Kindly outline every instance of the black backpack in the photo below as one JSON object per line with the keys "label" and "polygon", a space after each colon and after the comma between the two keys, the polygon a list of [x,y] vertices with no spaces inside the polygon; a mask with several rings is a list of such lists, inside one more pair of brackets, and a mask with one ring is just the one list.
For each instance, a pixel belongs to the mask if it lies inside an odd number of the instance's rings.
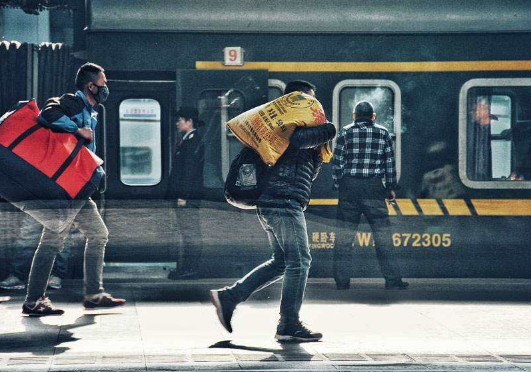
{"label": "black backpack", "polygon": [[240,209],[254,209],[267,181],[267,175],[269,168],[261,159],[259,155],[252,149],[248,147],[244,147],[232,162],[226,179],[224,189],[225,197],[228,203]]}

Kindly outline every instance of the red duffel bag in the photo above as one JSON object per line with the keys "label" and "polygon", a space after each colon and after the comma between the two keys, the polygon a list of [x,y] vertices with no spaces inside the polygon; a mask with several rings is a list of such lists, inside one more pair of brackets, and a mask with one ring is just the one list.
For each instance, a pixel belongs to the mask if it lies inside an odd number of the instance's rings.
{"label": "red duffel bag", "polygon": [[105,176],[101,166],[103,161],[83,145],[84,141],[69,133],[55,132],[39,124],[37,120],[40,111],[34,100],[18,103],[14,108],[0,118],[0,196],[31,215],[45,226],[56,231],[60,231],[68,226],[84,203],[97,189],[101,180]]}

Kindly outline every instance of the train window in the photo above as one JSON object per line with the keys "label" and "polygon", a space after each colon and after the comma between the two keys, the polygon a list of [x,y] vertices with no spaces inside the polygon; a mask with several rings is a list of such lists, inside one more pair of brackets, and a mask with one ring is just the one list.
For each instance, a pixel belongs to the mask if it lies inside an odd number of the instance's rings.
{"label": "train window", "polygon": [[285,83],[280,80],[276,79],[269,79],[268,82],[268,101],[271,101],[276,99],[284,95]]}
{"label": "train window", "polygon": [[401,161],[401,90],[395,82],[388,80],[356,80],[345,80],[338,83],[334,89],[333,96],[333,121],[338,130],[353,122],[352,113],[356,103],[363,100],[370,101],[373,105],[377,114],[377,123],[387,128],[391,134],[395,142],[395,153],[398,179],[400,177]]}
{"label": "train window", "polygon": [[152,186],[158,184],[161,180],[162,175],[161,168],[161,107],[158,101],[151,99],[126,99],[119,105],[120,177],[121,181],[126,185],[133,186]]}
{"label": "train window", "polygon": [[395,120],[400,106],[396,107],[399,100],[396,96],[399,89],[394,82],[381,80],[366,80],[348,80],[341,83],[336,86],[334,94],[334,100],[336,97],[336,89],[338,97],[337,101],[338,105],[334,104],[334,109],[339,109],[337,120],[340,129],[344,126],[352,122],[352,114],[355,104],[360,101],[368,101],[372,103],[377,113],[377,122],[381,125],[385,126],[392,134],[396,133],[397,120]]}
{"label": "train window", "polygon": [[461,90],[460,99],[460,142],[460,176],[466,186],[477,188],[528,188],[530,183],[521,181],[531,181],[531,79],[475,79],[466,83]]}

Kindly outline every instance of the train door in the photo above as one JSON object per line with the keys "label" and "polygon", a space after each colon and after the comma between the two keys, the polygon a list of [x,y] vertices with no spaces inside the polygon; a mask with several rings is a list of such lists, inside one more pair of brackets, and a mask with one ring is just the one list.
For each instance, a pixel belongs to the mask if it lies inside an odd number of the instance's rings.
{"label": "train door", "polygon": [[105,105],[105,119],[104,137],[105,149],[104,156],[106,163],[107,182],[105,194],[108,199],[158,199],[163,198],[166,192],[168,179],[166,171],[169,167],[167,154],[170,146],[168,139],[170,135],[169,130],[170,113],[173,109],[175,89],[175,83],[171,81],[153,81],[109,80],[108,84],[111,93]]}
{"label": "train door", "polygon": [[[178,70],[176,84],[176,107],[189,106],[197,108],[199,112],[199,118],[204,124],[199,130],[205,145],[205,155],[203,173],[203,180],[204,198],[214,200],[221,200],[224,182],[232,160],[242,148],[241,144],[225,125],[227,121],[243,112],[266,102],[268,97],[268,72],[263,70],[227,71],[203,70]],[[176,143],[177,133],[173,133],[175,140],[170,143]]]}

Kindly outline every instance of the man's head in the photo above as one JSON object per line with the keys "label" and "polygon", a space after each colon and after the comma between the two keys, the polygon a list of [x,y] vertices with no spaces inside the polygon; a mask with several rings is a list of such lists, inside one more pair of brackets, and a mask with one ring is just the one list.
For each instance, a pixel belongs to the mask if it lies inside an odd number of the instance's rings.
{"label": "man's head", "polygon": [[284,94],[287,94],[295,91],[299,91],[315,97],[315,93],[316,89],[315,85],[303,80],[295,80],[287,83],[285,88],[284,90]]}
{"label": "man's head", "polygon": [[109,91],[107,85],[107,80],[102,67],[93,63],[86,63],[80,67],[76,75],[75,83],[77,89],[83,92],[87,97],[90,103],[94,106],[99,103],[104,103],[109,95]]}
{"label": "man's head", "polygon": [[356,121],[369,121],[367,120],[374,121],[376,118],[376,113],[373,106],[370,102],[364,101],[359,101],[355,106],[353,112],[353,119]]}
{"label": "man's head", "polygon": [[182,106],[176,113],[175,116],[177,121],[176,122],[177,129],[182,133],[187,133],[196,128],[199,122],[198,117],[198,110],[192,107],[186,107]]}

